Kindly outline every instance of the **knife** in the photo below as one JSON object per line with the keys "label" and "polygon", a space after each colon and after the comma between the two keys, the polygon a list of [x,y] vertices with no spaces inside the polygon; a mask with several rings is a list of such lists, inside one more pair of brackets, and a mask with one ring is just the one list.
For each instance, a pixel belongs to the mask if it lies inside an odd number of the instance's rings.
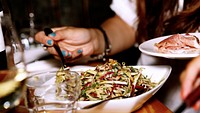
{"label": "knife", "polygon": [[192,107],[200,98],[200,85],[192,91],[186,98],[182,104],[178,107],[174,113],[182,113],[182,111],[183,111],[188,107]]}

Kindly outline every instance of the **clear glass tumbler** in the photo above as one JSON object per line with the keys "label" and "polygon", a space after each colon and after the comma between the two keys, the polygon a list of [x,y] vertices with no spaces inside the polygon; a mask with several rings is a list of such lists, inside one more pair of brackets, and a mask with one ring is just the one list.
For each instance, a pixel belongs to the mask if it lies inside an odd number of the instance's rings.
{"label": "clear glass tumbler", "polygon": [[27,107],[34,112],[38,113],[55,112],[61,112],[68,113],[72,112],[75,103],[78,99],[80,94],[80,80],[79,75],[77,72],[71,71],[47,71],[49,72],[45,72],[35,73],[30,75],[27,80]]}

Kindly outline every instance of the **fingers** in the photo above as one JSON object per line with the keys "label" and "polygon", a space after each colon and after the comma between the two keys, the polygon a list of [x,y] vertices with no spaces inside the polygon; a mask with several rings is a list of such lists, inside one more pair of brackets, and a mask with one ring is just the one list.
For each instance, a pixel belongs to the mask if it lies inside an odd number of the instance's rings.
{"label": "fingers", "polygon": [[71,40],[73,36],[74,32],[75,34],[77,33],[73,31],[75,30],[73,29],[72,31],[72,27],[61,27],[59,28],[53,28],[52,30],[54,34],[55,35],[51,35],[50,33],[49,38],[50,36],[53,40],[57,41],[62,40],[66,39],[64,40],[70,39]]}
{"label": "fingers", "polygon": [[[181,73],[180,79],[181,83],[181,96],[183,100],[192,92],[192,90],[200,85],[200,56],[198,57],[197,57],[191,61],[190,62],[187,66],[185,70]],[[196,110],[200,109],[200,100],[198,101],[197,101],[193,107]]]}
{"label": "fingers", "polygon": [[194,110],[198,111],[200,108],[200,100],[198,100],[197,103],[195,103],[194,107],[193,105]]}
{"label": "fingers", "polygon": [[82,52],[83,54],[83,50],[81,49],[77,49],[73,51],[62,51],[64,57],[66,62],[71,62],[77,59],[78,59],[83,56]]}
{"label": "fingers", "polygon": [[198,79],[196,78],[199,78],[200,68],[200,57],[196,57],[198,58],[193,59],[187,66],[184,72],[183,71],[180,78],[181,84],[181,96],[184,98],[186,98],[189,93],[194,89],[195,85],[196,84]]}
{"label": "fingers", "polygon": [[63,30],[71,27],[64,27],[66,26],[62,27],[50,28],[54,31],[53,32],[60,30]]}
{"label": "fingers", "polygon": [[44,35],[46,34],[42,31],[38,32],[35,36],[35,40],[36,40],[41,43],[46,45],[47,46],[52,46],[53,44],[53,40],[49,37]]}
{"label": "fingers", "polygon": [[63,27],[59,28],[54,28],[56,29],[52,30],[53,32],[49,34],[48,35],[47,37],[44,31],[42,31],[38,32],[35,36],[35,40],[36,40],[41,43],[45,44],[47,46],[52,46],[53,44],[53,40],[57,40],[55,41],[62,40],[60,39],[64,36],[61,36],[64,34],[60,33],[56,34],[56,30],[61,30],[66,28],[67,27]]}
{"label": "fingers", "polygon": [[[184,93],[189,91],[186,91],[188,88],[185,88],[184,81],[185,79],[186,71],[184,70],[181,74],[180,78],[181,86],[181,98],[184,99],[186,98],[186,93]],[[185,90],[183,89],[187,89]]]}
{"label": "fingers", "polygon": [[88,56],[90,56],[93,52],[94,54],[94,44],[92,38],[90,37],[90,33],[88,29],[83,28],[65,27],[60,27],[58,28],[51,28],[53,32],[54,33],[50,33],[47,37],[44,32],[45,31],[41,31],[36,34],[35,37],[36,40],[41,43],[45,45],[44,49],[49,51],[52,55],[58,59],[59,59],[58,54],[53,46],[54,42],[58,42],[57,43],[59,46],[66,61],[75,61],[81,57]]}
{"label": "fingers", "polygon": [[72,51],[72,57],[73,59],[81,56],[83,52],[83,50],[81,49],[77,49],[74,51]]}
{"label": "fingers", "polygon": [[[82,56],[83,50],[81,49],[76,49],[72,51],[66,50],[64,50],[61,48],[62,53],[65,59],[68,60],[76,59]],[[54,47],[48,47],[47,49],[49,52],[50,53],[56,57],[58,60],[59,58],[58,59],[59,56]]]}

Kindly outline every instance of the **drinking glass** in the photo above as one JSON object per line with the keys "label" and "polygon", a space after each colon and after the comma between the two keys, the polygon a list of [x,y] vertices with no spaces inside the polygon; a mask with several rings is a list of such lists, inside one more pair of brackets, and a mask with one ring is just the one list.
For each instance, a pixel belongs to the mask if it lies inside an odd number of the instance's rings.
{"label": "drinking glass", "polygon": [[42,72],[41,72],[30,74],[30,77],[27,78],[27,106],[29,110],[37,113],[52,112],[71,113],[75,103],[79,97],[80,93],[80,80],[79,75],[77,72],[73,71],[44,71]]}
{"label": "drinking glass", "polygon": [[23,49],[20,41],[18,36],[17,35],[15,28],[12,22],[11,16],[10,14],[5,0],[2,0],[1,3],[3,7],[0,7],[4,10],[0,12],[1,19],[0,17],[1,22],[0,27],[0,59],[1,57],[0,66],[0,111],[1,113],[8,112],[12,112],[11,110],[20,104],[22,98],[25,91],[26,85],[25,85],[27,74],[25,70],[25,66],[23,58]]}

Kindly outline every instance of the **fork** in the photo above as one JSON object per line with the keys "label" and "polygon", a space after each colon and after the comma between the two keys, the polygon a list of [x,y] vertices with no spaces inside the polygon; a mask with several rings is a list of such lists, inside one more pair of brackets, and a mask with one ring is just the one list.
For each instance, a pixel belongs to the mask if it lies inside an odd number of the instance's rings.
{"label": "fork", "polygon": [[[56,51],[61,59],[62,67],[62,69],[67,70],[69,70],[69,67],[66,66],[64,56],[63,56],[59,46],[56,41],[55,43],[54,41],[54,45],[53,45]],[[52,33],[54,32],[49,28],[45,28],[44,31],[46,36],[47,36]]]}

